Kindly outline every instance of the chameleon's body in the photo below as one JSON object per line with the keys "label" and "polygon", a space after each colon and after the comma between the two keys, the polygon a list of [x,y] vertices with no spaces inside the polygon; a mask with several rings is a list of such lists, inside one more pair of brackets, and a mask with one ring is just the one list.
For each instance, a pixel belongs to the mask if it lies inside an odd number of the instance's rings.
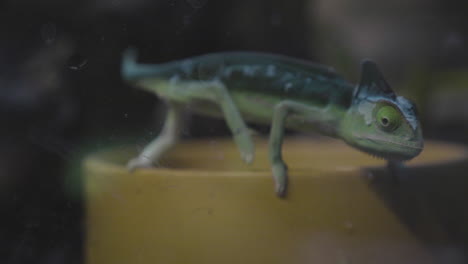
{"label": "chameleon's body", "polygon": [[301,131],[317,131],[322,134],[342,139],[350,145],[374,155],[398,162],[412,158],[422,152],[423,142],[420,125],[413,104],[404,98],[395,95],[372,62],[365,60],[360,84],[356,87],[335,73],[332,69],[319,65],[282,56],[261,53],[243,52],[217,53],[156,65],[136,64],[136,51],[129,50],[125,53],[122,69],[124,79],[144,89],[154,93],[168,102],[169,110],[165,126],[160,136],[146,147],[140,155],[129,162],[129,169],[152,166],[166,150],[176,142],[180,121],[180,113],[185,105],[197,113],[226,118],[242,157],[248,163],[253,160],[254,146],[244,121],[271,125],[270,142],[270,158],[277,194],[281,196],[285,194],[287,181],[287,170],[281,156],[281,146],[285,128]]}

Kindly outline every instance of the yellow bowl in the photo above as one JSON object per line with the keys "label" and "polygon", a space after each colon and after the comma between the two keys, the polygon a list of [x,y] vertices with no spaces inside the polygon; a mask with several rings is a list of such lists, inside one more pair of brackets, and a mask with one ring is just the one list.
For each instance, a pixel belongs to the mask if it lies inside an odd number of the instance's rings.
{"label": "yellow bowl", "polygon": [[[87,227],[86,256],[87,264],[118,263],[306,263],[432,263],[439,257],[427,245],[437,240],[442,246],[453,242],[441,223],[436,207],[454,206],[452,200],[426,195],[429,191],[447,188],[439,192],[455,195],[465,204],[468,199],[463,189],[452,189],[467,181],[459,175],[468,168],[466,149],[457,146],[431,142],[427,143],[425,151],[417,158],[397,177],[391,177],[383,166],[385,162],[368,156],[348,147],[339,141],[295,139],[286,140],[282,151],[289,168],[289,191],[286,200],[275,197],[267,156],[267,146],[264,140],[257,140],[256,160],[249,166],[242,163],[238,152],[230,139],[213,139],[179,144],[161,163],[163,167],[139,170],[130,175],[125,168],[125,162],[136,153],[126,148],[100,152],[90,156],[84,161],[86,188]],[[467,223],[466,213],[459,221]]]}

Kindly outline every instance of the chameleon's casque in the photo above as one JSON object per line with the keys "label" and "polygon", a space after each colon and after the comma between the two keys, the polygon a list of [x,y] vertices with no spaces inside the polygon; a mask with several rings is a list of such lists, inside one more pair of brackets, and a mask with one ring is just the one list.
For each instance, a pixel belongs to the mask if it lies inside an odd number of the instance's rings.
{"label": "chameleon's casque", "polygon": [[394,93],[372,61],[364,61],[362,65],[362,76],[359,84],[355,86],[343,79],[331,68],[292,58],[270,54],[247,52],[232,52],[211,54],[160,64],[137,64],[136,59],[136,50],[129,49],[123,54],[122,75],[125,80],[143,89],[154,93],[168,103],[169,109],[164,128],[159,137],[149,144],[138,157],[130,161],[128,165],[129,169],[151,166],[177,141],[180,128],[181,113],[188,105],[190,109],[201,114],[224,118],[230,128],[243,160],[248,163],[254,159],[254,146],[245,121],[271,125],[270,140],[270,158],[277,194],[282,197],[286,192],[287,180],[287,169],[281,155],[281,147],[285,128],[300,131],[316,131],[325,135],[342,139],[350,145],[358,149],[393,162],[407,160],[416,156],[422,151],[423,141],[421,129],[415,106],[408,100]]}

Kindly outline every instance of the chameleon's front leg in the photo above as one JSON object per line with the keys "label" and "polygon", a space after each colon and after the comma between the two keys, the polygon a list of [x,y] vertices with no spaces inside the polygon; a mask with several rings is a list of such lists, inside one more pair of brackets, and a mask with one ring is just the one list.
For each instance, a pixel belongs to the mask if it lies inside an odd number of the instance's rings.
{"label": "chameleon's front leg", "polygon": [[270,132],[269,145],[269,158],[271,163],[273,176],[275,183],[275,189],[278,196],[283,197],[286,195],[288,178],[287,177],[287,166],[282,158],[281,150],[284,136],[284,131],[286,119],[290,114],[294,114],[306,120],[312,121],[327,120],[327,114],[321,109],[292,101],[286,100],[277,104],[274,109],[273,118]]}
{"label": "chameleon's front leg", "polygon": [[170,102],[168,104],[168,110],[165,122],[162,130],[158,137],[148,144],[144,149],[139,155],[139,156],[129,161],[127,165],[128,170],[132,171],[138,168],[150,167],[154,164],[158,162],[162,155],[170,149],[177,141],[179,137],[182,125],[182,111],[180,106]]}
{"label": "chameleon's front leg", "polygon": [[269,156],[272,168],[272,172],[275,183],[275,191],[279,197],[284,197],[286,193],[287,183],[287,167],[282,158],[281,148],[283,142],[285,121],[289,111],[289,107],[288,107],[286,102],[278,104],[275,108],[270,132],[269,147]]}

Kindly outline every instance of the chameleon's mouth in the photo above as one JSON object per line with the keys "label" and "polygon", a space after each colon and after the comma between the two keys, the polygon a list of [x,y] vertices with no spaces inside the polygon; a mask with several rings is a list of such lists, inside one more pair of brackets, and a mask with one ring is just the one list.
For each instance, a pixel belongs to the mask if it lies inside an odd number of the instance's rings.
{"label": "chameleon's mouth", "polygon": [[410,141],[401,142],[396,142],[388,139],[384,139],[380,137],[373,135],[367,135],[365,136],[356,136],[356,138],[361,139],[368,140],[373,142],[377,144],[381,143],[395,145],[406,148],[409,148],[417,150],[422,150],[424,147],[423,141],[412,142]]}
{"label": "chameleon's mouth", "polygon": [[355,139],[361,142],[354,145],[354,146],[367,153],[374,156],[385,159],[390,160],[398,160],[402,161],[409,160],[415,157],[420,154],[424,147],[422,140],[414,141],[392,141],[391,139],[379,137],[378,135],[364,135],[355,135]]}

